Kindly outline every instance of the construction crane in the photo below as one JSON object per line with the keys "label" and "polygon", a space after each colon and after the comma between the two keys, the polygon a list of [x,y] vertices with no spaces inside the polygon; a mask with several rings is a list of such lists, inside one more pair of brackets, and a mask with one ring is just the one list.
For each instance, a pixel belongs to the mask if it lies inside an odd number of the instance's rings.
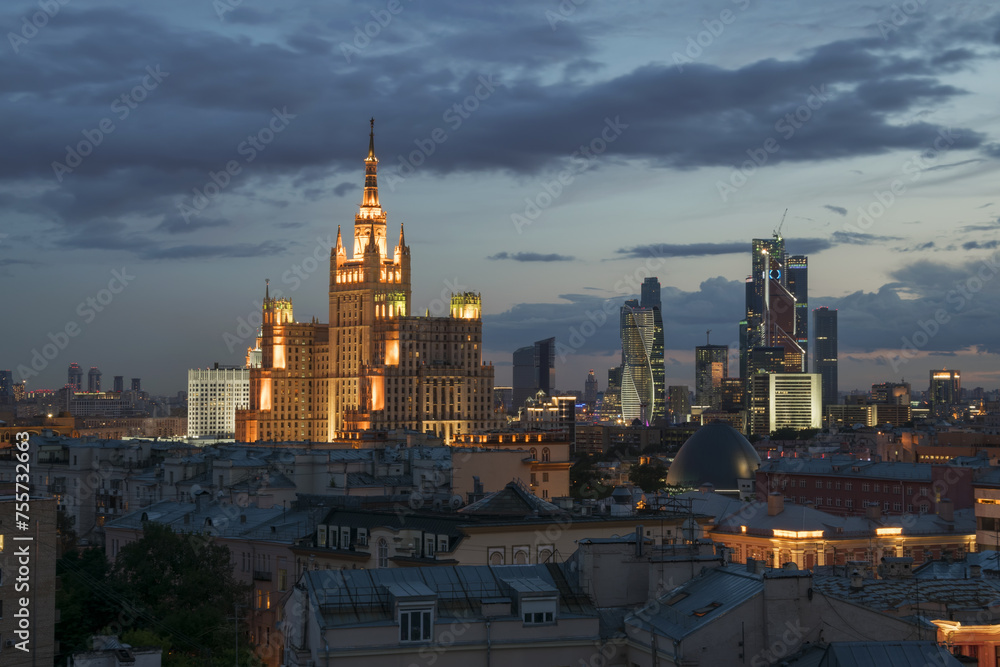
{"label": "construction crane", "polygon": [[777,228],[773,233],[774,239],[781,239],[780,233],[784,222],[787,215],[788,209],[786,208],[784,212]]}

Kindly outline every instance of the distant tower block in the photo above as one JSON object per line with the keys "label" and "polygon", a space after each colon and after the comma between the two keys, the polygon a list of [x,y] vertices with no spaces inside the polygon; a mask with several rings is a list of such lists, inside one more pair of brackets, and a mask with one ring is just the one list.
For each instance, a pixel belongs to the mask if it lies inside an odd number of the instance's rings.
{"label": "distant tower block", "polygon": [[131,390],[137,393],[141,391],[141,378],[131,378]]}
{"label": "distant tower block", "polygon": [[122,393],[124,390],[124,380],[123,376],[114,376],[114,392],[118,393]]}
{"label": "distant tower block", "polygon": [[101,371],[96,367],[91,367],[88,373],[88,392],[101,392]]}

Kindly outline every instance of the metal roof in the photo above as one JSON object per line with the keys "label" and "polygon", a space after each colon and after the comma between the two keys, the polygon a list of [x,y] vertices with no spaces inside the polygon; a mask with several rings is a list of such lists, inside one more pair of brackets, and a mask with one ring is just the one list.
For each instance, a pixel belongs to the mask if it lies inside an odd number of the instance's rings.
{"label": "metal roof", "polygon": [[727,567],[711,568],[694,579],[658,598],[658,608],[650,608],[636,612],[626,617],[626,624],[652,631],[675,640],[680,640],[718,619],[729,611],[738,607],[763,592],[763,576],[749,573],[745,567]]}
{"label": "metal roof", "polygon": [[945,648],[931,641],[906,641],[902,642],[839,642],[829,645],[818,667],[924,667],[931,665],[942,667],[961,667],[961,663]]}

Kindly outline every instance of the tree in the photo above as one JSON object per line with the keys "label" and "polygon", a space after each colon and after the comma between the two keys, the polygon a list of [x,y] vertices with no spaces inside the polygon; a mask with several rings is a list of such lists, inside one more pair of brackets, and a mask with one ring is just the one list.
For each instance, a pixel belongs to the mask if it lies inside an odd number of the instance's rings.
{"label": "tree", "polygon": [[60,648],[59,664],[65,664],[67,657],[74,652],[90,650],[90,636],[98,633],[101,628],[113,622],[118,613],[117,605],[102,592],[101,587],[107,584],[110,566],[102,549],[87,549],[82,551],[72,551],[58,559],[56,568],[61,584],[56,593],[56,605],[61,614],[55,629],[55,636]]}
{"label": "tree", "polygon": [[[234,626],[232,620],[236,605],[246,606],[249,601],[250,587],[237,581],[234,576],[228,547],[215,544],[208,536],[175,533],[169,527],[153,522],[146,522],[142,539],[122,547],[111,574],[112,583],[126,593],[136,608],[131,629],[148,629],[172,644],[173,652],[163,660],[165,665],[187,665],[213,655],[213,663],[222,663],[224,654],[229,651],[228,664],[232,664],[232,647],[234,643]],[[245,636],[240,642],[242,648],[240,662],[245,664],[250,658],[250,650]]]}
{"label": "tree", "polygon": [[608,485],[604,484],[600,474],[594,466],[594,460],[590,455],[586,455],[573,464],[570,470],[570,491],[572,496],[576,498],[592,498],[597,499],[609,496],[612,490]]}
{"label": "tree", "polygon": [[633,466],[629,473],[630,482],[647,493],[654,493],[665,489],[667,485],[665,478],[667,474],[667,467],[657,459],[647,464]]}

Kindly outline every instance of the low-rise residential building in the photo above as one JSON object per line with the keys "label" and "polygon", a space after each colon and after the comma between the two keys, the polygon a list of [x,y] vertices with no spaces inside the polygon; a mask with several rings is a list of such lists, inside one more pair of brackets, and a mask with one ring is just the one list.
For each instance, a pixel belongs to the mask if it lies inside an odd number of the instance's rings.
{"label": "low-rise residential building", "polygon": [[983,459],[936,464],[925,463],[879,462],[846,456],[814,457],[801,456],[772,458],[764,461],[756,472],[756,496],[762,502],[770,493],[780,493],[789,501],[803,505],[810,501],[815,508],[834,514],[849,515],[864,515],[869,507],[876,506],[885,514],[922,513],[935,513],[940,498],[949,498],[955,510],[971,509],[973,502],[973,478],[989,468],[989,460]]}

